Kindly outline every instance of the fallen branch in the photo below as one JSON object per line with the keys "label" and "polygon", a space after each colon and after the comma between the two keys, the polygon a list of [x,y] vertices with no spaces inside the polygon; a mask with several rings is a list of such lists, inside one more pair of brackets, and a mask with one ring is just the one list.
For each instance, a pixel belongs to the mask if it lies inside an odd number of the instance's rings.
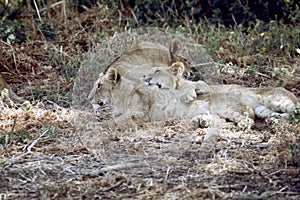
{"label": "fallen branch", "polygon": [[95,170],[85,174],[83,174],[91,177],[95,177],[103,173],[111,171],[115,171],[127,169],[134,168],[150,166],[149,165],[147,162],[143,161],[144,162],[132,163],[123,163],[110,166],[104,167],[100,169]]}

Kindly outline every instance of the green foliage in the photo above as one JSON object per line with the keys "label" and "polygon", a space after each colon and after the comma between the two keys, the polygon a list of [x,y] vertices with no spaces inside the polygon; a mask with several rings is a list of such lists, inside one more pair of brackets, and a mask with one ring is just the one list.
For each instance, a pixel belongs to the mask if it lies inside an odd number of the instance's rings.
{"label": "green foliage", "polygon": [[289,146],[290,149],[292,154],[292,160],[300,169],[300,137],[297,139],[298,141],[294,143],[290,143]]}
{"label": "green foliage", "polygon": [[32,96],[28,99],[31,101],[39,99],[44,95],[44,93],[41,87],[39,85],[37,86],[32,89],[31,90],[31,94]]}
{"label": "green foliage", "polygon": [[299,5],[296,5],[294,9],[291,9],[288,15],[288,18],[291,23],[295,24],[299,24],[300,22],[300,10]]}
{"label": "green foliage", "polygon": [[11,143],[15,143],[28,144],[32,139],[31,133],[30,135],[29,132],[25,130],[19,130],[17,131],[10,131],[4,134],[1,134],[0,137],[0,144],[6,146],[10,144]]}
{"label": "green foliage", "polygon": [[[254,22],[251,22],[249,27],[245,27],[241,25],[238,25],[231,28],[228,28],[221,25],[216,25],[203,21],[191,27],[192,31],[196,36],[199,42],[206,45],[210,54],[216,62],[221,58],[219,52],[221,47],[230,51],[231,54],[227,54],[227,58],[232,57],[255,56],[256,58],[251,62],[253,65],[253,72],[259,71],[262,72],[266,70],[268,71],[265,66],[267,57],[265,57],[271,53],[275,56],[280,56],[286,58],[294,57],[298,56],[297,49],[300,45],[300,27],[298,26],[287,25],[273,21],[267,23],[258,20]],[[248,72],[252,73],[250,68]]]}
{"label": "green foliage", "polygon": [[51,41],[55,39],[57,35],[54,29],[54,27],[53,29],[50,25],[43,23],[39,25],[39,31],[41,31],[42,32],[44,36],[47,41]]}
{"label": "green foliage", "polygon": [[296,55],[296,48],[300,46],[300,28],[297,26],[286,25],[284,29],[281,26],[281,25],[274,21],[269,22],[271,23],[266,23],[258,21],[254,24],[253,22],[252,25],[256,28],[248,28],[248,32],[254,35],[255,34],[259,35],[253,42],[251,46],[253,50],[251,54],[263,53],[273,51],[271,52],[275,52],[275,55],[285,54],[286,55]]}
{"label": "green foliage", "polygon": [[39,85],[34,87],[31,91],[31,96],[29,97],[28,98],[29,101],[37,101],[35,100],[42,101],[47,101],[47,100],[58,105],[62,107],[69,107],[71,106],[71,102],[72,96],[71,91],[64,93],[61,92],[61,85],[59,81],[56,85],[53,85],[49,88],[41,88]]}
{"label": "green foliage", "polygon": [[179,1],[167,0],[158,1],[160,0],[136,0],[132,1],[128,0],[122,0],[119,4],[104,0],[103,2],[110,6],[112,10],[116,9],[123,10],[130,15],[133,11],[137,19],[138,23],[151,24],[162,26],[177,26],[181,24],[197,23],[202,19],[206,19],[215,24],[221,23],[227,26],[231,26],[239,24],[247,25],[252,21],[259,20],[267,22],[274,20],[282,21],[286,23],[293,24],[300,22],[299,15],[299,7],[296,1],[292,0],[281,0],[277,1],[273,0],[263,1],[259,0],[247,1],[249,0],[244,1],[230,0],[226,1],[220,0],[204,1],[192,0],[188,1],[182,0]]}
{"label": "green foliage", "polygon": [[293,114],[291,119],[292,123],[296,124],[300,123],[300,105],[297,105],[294,110],[293,113]]}
{"label": "green foliage", "polygon": [[97,0],[68,0],[69,3],[74,4],[77,8],[79,12],[83,12],[87,9],[85,8],[90,8],[96,4],[97,2]]}
{"label": "green foliage", "polygon": [[3,41],[8,43],[9,44],[21,43],[26,41],[25,26],[23,20],[16,20],[12,21],[4,20],[5,21],[0,21],[0,34],[2,38]]}
{"label": "green foliage", "polygon": [[60,131],[57,125],[52,125],[46,124],[44,128],[43,133],[46,132],[46,134],[41,138],[41,142],[47,142],[47,141],[56,139],[58,135],[60,132]]}
{"label": "green foliage", "polygon": [[62,66],[59,71],[61,72],[59,73],[67,78],[75,78],[77,74],[81,63],[79,58],[75,58],[73,59],[69,62],[69,63]]}
{"label": "green foliage", "polygon": [[[8,146],[12,144],[28,144],[34,139],[32,134],[27,131],[22,129],[23,130],[18,130],[16,131],[12,130],[0,135],[0,144],[4,146]],[[45,125],[44,129],[42,132],[43,134],[46,130],[46,134],[40,139],[44,142],[50,140],[55,139],[59,133],[59,128],[55,125]]]}

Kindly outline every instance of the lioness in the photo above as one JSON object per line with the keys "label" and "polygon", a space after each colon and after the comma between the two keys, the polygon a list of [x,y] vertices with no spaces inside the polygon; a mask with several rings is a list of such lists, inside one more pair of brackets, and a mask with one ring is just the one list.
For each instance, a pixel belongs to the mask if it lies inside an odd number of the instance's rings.
{"label": "lioness", "polygon": [[182,44],[177,40],[173,40],[170,44],[169,49],[159,44],[147,42],[142,42],[138,44],[129,50],[124,54],[113,62],[107,69],[106,72],[110,68],[114,68],[118,70],[118,73],[130,80],[138,81],[139,82],[142,75],[154,67],[166,67],[170,65],[175,62],[182,62],[184,65],[186,73],[191,71],[190,66],[186,58],[180,55],[183,49]]}
{"label": "lioness", "polygon": [[[188,102],[184,102],[180,99],[182,91],[175,89],[162,89],[158,87],[151,87],[129,80],[125,76],[121,76],[116,68],[110,68],[102,79],[97,83],[99,86],[99,90],[95,92],[91,102],[96,110],[102,106],[109,105],[113,108],[113,115],[118,123],[121,123],[125,120],[132,120],[135,122],[143,122],[164,120],[170,118],[180,119],[187,118],[193,118],[206,113],[211,113],[213,118],[218,120],[222,117],[238,123],[242,121],[246,117],[244,113],[248,112],[248,107],[242,104],[234,106],[230,109],[233,112],[226,112],[225,109],[233,105],[222,103],[226,100],[234,101],[231,96],[223,95],[223,98],[214,98],[211,96],[207,96],[207,98],[198,99]],[[250,121],[250,125],[252,125],[254,120]]]}
{"label": "lioness", "polygon": [[[254,113],[257,118],[270,118],[288,119],[290,115],[299,103],[296,97],[292,93],[281,87],[274,88],[270,87],[264,88],[249,88],[238,85],[209,85],[209,93],[197,95],[196,100],[209,100],[212,104],[219,103],[230,105],[219,109],[219,116],[221,112],[236,112],[242,106],[247,108],[249,116],[254,119],[254,115],[250,113]],[[163,86],[163,88],[172,89],[177,89],[182,91],[182,95],[193,94],[186,99],[190,100],[190,97],[194,97],[202,83],[195,82],[183,79],[182,74],[184,67],[182,63],[175,63],[170,67],[154,69],[144,76],[145,85],[151,86],[155,85],[159,86]],[[241,109],[241,115],[243,115],[244,109]],[[168,81],[172,79],[172,83]]]}
{"label": "lioness", "polygon": [[[169,49],[159,44],[152,43],[148,42],[143,42],[138,44],[128,51],[115,61],[107,68],[105,72],[100,74],[98,79],[94,83],[94,85],[88,96],[89,101],[92,101],[94,97],[97,92],[104,93],[106,92],[106,83],[105,84],[106,78],[105,74],[112,68],[117,69],[118,73],[123,76],[127,79],[138,83],[143,83],[142,76],[153,68],[158,67],[165,67],[169,66],[173,63],[180,61],[184,67],[184,71],[188,73],[191,71],[188,61],[184,57],[180,55],[183,48],[181,43],[177,40],[173,40],[170,44]],[[104,102],[99,104],[105,104],[110,100],[109,96],[108,98],[104,99],[103,98]],[[93,104],[95,110],[99,110],[101,107],[98,105]],[[105,88],[103,91],[99,91],[103,89],[101,88]]]}

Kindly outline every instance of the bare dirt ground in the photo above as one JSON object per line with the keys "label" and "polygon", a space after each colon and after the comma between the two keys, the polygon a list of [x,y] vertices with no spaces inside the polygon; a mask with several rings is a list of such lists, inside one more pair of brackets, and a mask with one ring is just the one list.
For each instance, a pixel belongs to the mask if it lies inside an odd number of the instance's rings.
{"label": "bare dirt ground", "polygon": [[[204,129],[190,127],[187,120],[167,120],[163,122],[148,123],[134,129],[113,126],[105,120],[99,122],[90,111],[69,108],[78,63],[87,58],[86,52],[96,49],[97,44],[114,35],[126,21],[126,14],[116,17],[110,15],[107,8],[98,6],[79,14],[75,9],[69,8],[65,14],[63,7],[58,5],[46,13],[41,13],[44,20],[53,27],[58,37],[53,41],[47,41],[32,13],[21,16],[26,22],[28,42],[20,44],[0,43],[0,71],[2,76],[18,95],[30,101],[29,107],[23,106],[12,108],[6,105],[0,106],[0,199],[300,199],[300,177],[299,173],[300,159],[300,124],[295,121],[271,123],[261,121],[250,131],[241,131],[232,126],[221,129],[210,128]],[[282,85],[300,97],[300,62],[299,55],[281,57],[270,54],[266,56],[257,55],[247,56],[232,51],[235,44],[221,43],[216,53],[219,59],[246,70],[250,62],[257,66],[260,58],[268,68],[264,72],[252,73],[223,72],[220,77],[224,83],[234,83],[257,87],[269,85],[276,86],[282,79]],[[210,48],[211,43],[200,37],[199,42],[207,44],[206,48]]]}

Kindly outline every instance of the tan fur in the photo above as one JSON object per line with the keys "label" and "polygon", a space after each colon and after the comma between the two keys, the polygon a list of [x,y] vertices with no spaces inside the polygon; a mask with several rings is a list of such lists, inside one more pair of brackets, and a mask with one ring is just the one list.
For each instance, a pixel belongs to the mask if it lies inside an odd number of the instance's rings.
{"label": "tan fur", "polygon": [[198,100],[187,103],[182,103],[180,99],[180,90],[161,89],[154,87],[149,87],[139,83],[135,82],[115,73],[117,70],[113,68],[110,68],[105,76],[97,83],[101,84],[101,89],[94,94],[94,97],[92,102],[95,107],[102,105],[107,99],[111,99],[109,103],[113,109],[113,115],[117,123],[122,123],[127,120],[143,122],[164,120],[170,118],[181,119],[194,117],[209,111],[209,100]]}
{"label": "tan fur", "polygon": [[[212,95],[208,93],[202,99],[198,99],[185,103],[180,99],[182,90],[170,89],[163,89],[156,87],[151,87],[129,80],[117,73],[117,69],[111,68],[104,77],[102,86],[100,90],[96,92],[93,101],[93,105],[99,108],[106,99],[110,99],[109,105],[113,108],[113,115],[116,122],[121,125],[130,122],[134,124],[139,124],[144,122],[165,120],[170,118],[177,119],[193,119],[193,121],[198,120],[199,117],[204,115],[209,114],[211,120],[210,125],[217,125],[226,121],[221,118],[234,121],[238,119],[238,123],[245,119],[245,115],[240,115],[241,112],[247,112],[246,106],[241,105],[230,109],[235,112],[228,113],[226,112],[221,112],[221,110],[225,110],[229,105],[223,103],[225,99],[231,99],[232,97],[224,95],[223,98],[216,98]],[[254,123],[251,119],[248,125],[250,126]]]}
{"label": "tan fur", "polygon": [[186,80],[182,77],[183,73],[188,70],[185,63],[180,62],[183,58],[174,54],[179,48],[174,42],[169,50],[161,45],[149,43],[141,43],[127,52],[110,66],[106,73],[100,75],[89,95],[89,98],[96,112],[103,106],[111,106],[113,109],[113,114],[116,120],[120,122],[126,120],[138,121],[141,122],[163,120],[169,118],[183,119],[184,118],[193,118],[210,113],[213,119],[227,119],[243,125],[246,118],[247,126],[253,126],[255,116],[262,118],[275,117],[273,118],[287,119],[297,103],[296,97],[291,93],[283,88],[248,88],[237,85],[208,85],[202,81],[195,82]]}
{"label": "tan fur", "polygon": [[[122,123],[127,120],[132,120],[135,124],[138,120],[138,123],[150,121],[158,121],[170,118],[180,119],[189,118],[191,119],[200,115],[207,113],[212,113],[212,117],[217,119],[220,117],[232,120],[233,121],[237,119],[239,123],[245,117],[244,115],[240,116],[237,114],[248,111],[242,105],[232,110],[236,112],[233,113],[219,112],[232,105],[223,104],[224,99],[231,99],[230,96],[223,95],[223,98],[216,98],[208,92],[202,99],[185,102],[182,102],[182,90],[185,90],[184,85],[190,83],[194,91],[198,86],[197,82],[192,82],[182,79],[178,85],[183,86],[180,90],[176,89],[169,89],[174,86],[164,87],[160,87],[142,84],[128,79],[124,76],[121,76],[115,68],[110,68],[105,75],[100,77],[95,83],[98,89],[96,90],[92,90],[90,94],[93,97],[91,101],[96,112],[100,110],[100,108],[106,105],[113,107],[113,115],[117,123]],[[169,78],[170,83],[171,82],[178,79],[173,76],[166,76],[169,74],[165,74],[161,79],[156,81],[168,80],[165,78]]]}
{"label": "tan fur", "polygon": [[[181,90],[184,97],[191,93],[191,97],[195,100],[206,100],[210,102],[211,112],[217,114],[222,117],[229,119],[236,122],[240,121],[244,117],[246,113],[250,118],[254,119],[254,116],[261,118],[270,118],[268,117],[283,119],[288,119],[290,114],[292,113],[296,105],[299,103],[296,97],[290,92],[283,88],[274,88],[270,87],[266,88],[249,88],[238,85],[210,85],[208,90],[204,84],[205,91],[209,91],[208,93],[200,94],[196,91],[193,92],[189,91],[197,88],[197,82],[188,81],[182,78],[182,73],[183,67],[178,65],[173,65],[170,67],[164,68],[160,68],[160,73],[150,73],[145,76],[146,85],[163,85],[164,88]],[[195,98],[194,93],[198,93]],[[172,79],[172,83],[168,81]],[[184,86],[188,84],[188,88]],[[200,89],[201,85],[199,85]]]}
{"label": "tan fur", "polygon": [[[173,63],[178,61],[182,61],[185,69],[184,70],[188,72],[190,71],[189,65],[185,58],[180,55],[182,48],[177,40],[171,42],[169,49],[159,44],[147,42],[140,43],[129,50],[109,66],[106,71],[112,68],[116,69],[120,75],[125,77],[126,79],[131,80],[138,83],[143,83],[142,79],[144,74],[146,74],[152,69],[158,67],[166,67]],[[106,88],[106,82],[105,84],[106,76],[105,78],[106,72],[100,74],[98,80],[96,80],[92,89],[88,97],[88,98],[92,103],[95,94],[102,89],[98,88],[99,84]],[[109,99],[102,103],[108,103]]]}
{"label": "tan fur", "polygon": [[180,98],[183,102],[187,103],[190,101],[194,100],[197,96],[198,95],[208,93],[210,92],[210,87],[206,83],[202,81],[193,82],[182,78],[182,76],[185,70],[184,64],[180,62],[175,62],[169,67],[159,67],[151,69],[147,74],[143,76],[145,84],[151,87],[157,87],[161,89],[174,89],[181,90]]}
{"label": "tan fur", "polygon": [[165,67],[169,66],[173,63],[179,61],[183,61],[184,65],[186,71],[190,71],[189,66],[185,58],[179,55],[182,50],[181,46],[176,45],[178,42],[175,40],[171,42],[169,49],[159,44],[147,42],[142,42],[138,44],[129,50],[119,58],[111,64],[108,68],[114,68],[118,70],[119,74],[125,77],[130,80],[133,80],[139,82],[141,77],[150,70],[154,67]]}

